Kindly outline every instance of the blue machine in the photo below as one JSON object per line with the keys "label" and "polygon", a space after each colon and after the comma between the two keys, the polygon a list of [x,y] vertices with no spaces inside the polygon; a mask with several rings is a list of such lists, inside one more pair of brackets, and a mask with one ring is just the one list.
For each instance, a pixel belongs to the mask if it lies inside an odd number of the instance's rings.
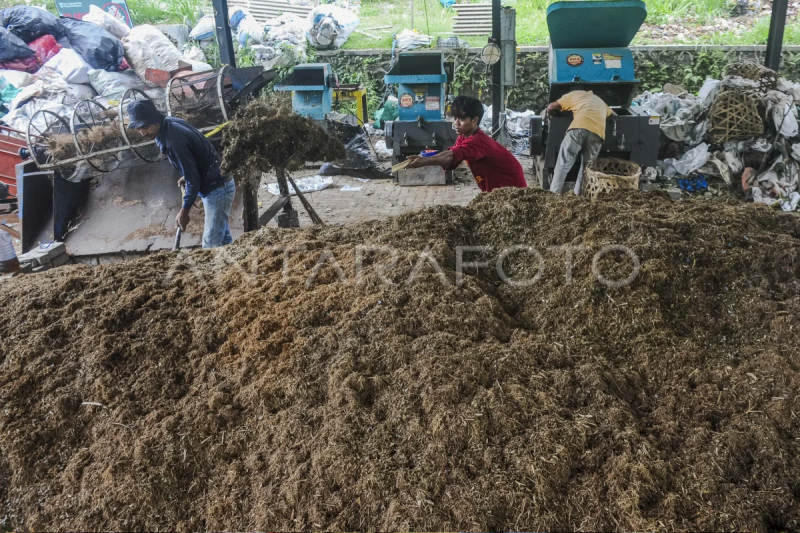
{"label": "blue machine", "polygon": [[[457,137],[451,122],[446,119],[447,94],[445,89],[448,78],[443,52],[422,51],[400,53],[396,61],[384,78],[386,85],[397,85],[397,91],[399,115],[398,120],[386,123],[385,127],[387,148],[393,149],[392,163],[396,164],[410,155],[416,155],[425,150],[445,150],[453,146]],[[445,182],[451,181],[452,173],[446,173]]]}
{"label": "blue machine", "polygon": [[275,85],[274,90],[284,92],[293,91],[292,106],[294,112],[312,119],[321,121],[332,111],[333,91],[338,84],[329,63],[310,63],[296,65],[291,74]]}
{"label": "blue machine", "polygon": [[[616,1],[563,1],[552,4],[547,11],[547,20],[551,42],[549,58],[549,101],[553,102],[574,90],[591,91],[617,112],[618,120],[609,120],[601,156],[611,156],[631,160],[643,166],[656,165],[660,136],[660,116],[644,108],[630,106],[639,82],[635,77],[633,56],[629,44],[646,18],[647,13],[645,3],[639,0],[620,0]],[[540,157],[534,160],[534,169],[539,175],[541,186],[549,188],[549,180],[556,163],[561,143],[572,120],[572,114],[566,112],[545,121],[539,116],[531,120],[531,155]],[[573,172],[577,176],[577,165]]]}

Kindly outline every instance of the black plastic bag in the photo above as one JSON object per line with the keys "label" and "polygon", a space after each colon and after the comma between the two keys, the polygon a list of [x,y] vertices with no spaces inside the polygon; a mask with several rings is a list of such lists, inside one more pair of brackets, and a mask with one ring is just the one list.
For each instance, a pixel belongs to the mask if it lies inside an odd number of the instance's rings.
{"label": "black plastic bag", "polygon": [[59,18],[43,9],[24,5],[20,5],[0,11],[0,25],[17,35],[19,38],[28,43],[44,35],[50,34],[57,40],[63,36],[63,31]]}
{"label": "black plastic bag", "polygon": [[101,69],[112,72],[118,71],[124,55],[124,50],[120,41],[100,26],[92,23],[66,17],[61,17],[61,23],[66,36],[74,50],[94,69]]}
{"label": "black plastic bag", "polygon": [[0,27],[0,61],[9,61],[19,59],[24,59],[35,55],[35,52],[22,41],[19,37],[2,27]]}

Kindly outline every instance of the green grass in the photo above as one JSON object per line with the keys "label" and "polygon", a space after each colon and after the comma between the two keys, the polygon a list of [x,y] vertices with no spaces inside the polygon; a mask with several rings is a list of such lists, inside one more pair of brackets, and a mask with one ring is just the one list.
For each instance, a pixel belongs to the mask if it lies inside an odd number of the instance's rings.
{"label": "green grass", "polygon": [[188,21],[192,26],[196,23],[201,12],[208,14],[212,12],[210,4],[207,0],[127,0],[128,5],[134,24],[178,24]]}
{"label": "green grass", "polygon": [[[361,23],[359,28],[373,34],[377,40],[355,32],[345,44],[344,49],[391,48],[392,35],[406,28],[413,28],[436,37],[452,35],[453,10],[443,8],[438,0],[363,0],[360,15]],[[716,18],[728,18],[734,0],[645,0],[648,11],[647,24],[656,25],[680,22],[689,27],[711,24]],[[522,46],[547,45],[549,37],[546,21],[546,8],[557,0],[504,0],[503,5],[516,8],[517,14],[516,41]],[[770,17],[762,15],[753,26],[738,33],[728,31],[684,41],[679,44],[712,44],[743,45],[766,44]],[[794,19],[787,22],[784,44],[800,44],[800,21]],[[461,37],[473,46],[481,46],[487,42],[488,36]],[[652,44],[656,42],[642,36],[635,38],[633,44]],[[412,27],[411,14],[412,1],[414,6],[414,19]],[[374,26],[392,26],[384,29],[368,29]],[[424,12],[427,4],[427,18]]]}

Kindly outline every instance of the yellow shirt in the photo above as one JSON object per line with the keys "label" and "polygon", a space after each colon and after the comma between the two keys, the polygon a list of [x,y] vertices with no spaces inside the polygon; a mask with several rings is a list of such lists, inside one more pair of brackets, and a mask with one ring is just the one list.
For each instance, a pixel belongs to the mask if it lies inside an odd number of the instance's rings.
{"label": "yellow shirt", "polygon": [[598,135],[605,140],[606,120],[612,113],[611,108],[607,106],[603,100],[589,91],[572,91],[558,100],[563,110],[573,112],[573,121],[568,129],[586,129]]}

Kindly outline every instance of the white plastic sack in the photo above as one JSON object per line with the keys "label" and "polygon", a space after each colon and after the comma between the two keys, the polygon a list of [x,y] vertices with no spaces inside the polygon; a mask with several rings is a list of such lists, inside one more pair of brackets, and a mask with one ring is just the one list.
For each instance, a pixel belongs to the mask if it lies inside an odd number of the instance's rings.
{"label": "white plastic sack", "polygon": [[97,69],[89,71],[89,76],[91,85],[98,94],[102,96],[120,95],[129,89],[136,89],[143,90],[147,88],[145,83],[137,76],[135,72],[128,71],[122,72],[108,72],[101,69]]}
{"label": "white plastic sack", "polygon": [[707,162],[709,157],[708,146],[706,143],[702,143],[695,148],[686,153],[682,158],[674,163],[674,166],[678,174],[686,176],[703,166]]}
{"label": "white plastic sack", "polygon": [[776,86],[777,90],[794,98],[796,102],[800,102],[800,84],[788,81],[784,78],[779,78]]}
{"label": "white plastic sack", "polygon": [[204,53],[200,47],[193,45],[185,44],[181,49],[181,54],[185,59],[189,60],[202,62],[206,62],[206,57]]}
{"label": "white plastic sack", "polygon": [[137,40],[130,41],[126,39],[122,41],[125,52],[125,56],[128,63],[141,80],[146,80],[145,76],[147,69],[156,69],[163,70],[163,66],[157,56],[154,54],[147,41]]}
{"label": "white plastic sack", "polygon": [[[148,45],[153,55],[157,58],[161,65],[161,69],[170,71],[178,68],[182,57],[179,51],[165,35],[155,27],[150,25],[141,25],[133,28],[123,42],[124,47],[126,42],[131,44],[136,43],[140,46]],[[127,46],[126,48],[126,58],[127,56]]]}
{"label": "white plastic sack", "polygon": [[316,7],[309,15],[308,19],[311,26],[307,34],[309,42],[316,48],[341,48],[359,24],[359,18],[355,13],[339,6],[327,4]]}
{"label": "white plastic sack", "polygon": [[71,49],[62,49],[56,55],[46,62],[43,68],[51,68],[57,72],[67,83],[82,84],[89,83],[88,73],[91,68],[78,53]]}
{"label": "white plastic sack", "polygon": [[[61,116],[68,116],[70,110],[65,106],[59,102],[43,99],[35,99],[11,111],[0,120],[9,127],[21,131],[27,131],[27,129],[32,117],[40,110],[49,110]],[[38,121],[34,121],[33,126],[41,131],[46,130],[45,117],[39,114]]]}
{"label": "white plastic sack", "polygon": [[791,150],[791,157],[797,161],[800,161],[800,143],[795,143],[797,144],[793,144]]}
{"label": "white plastic sack", "polygon": [[121,40],[128,35],[130,30],[127,25],[126,25],[102,9],[95,5],[90,5],[88,14],[84,15],[82,20],[94,23],[101,27],[118,39]]}
{"label": "white plastic sack", "polygon": [[396,48],[400,50],[411,50],[423,47],[429,47],[432,41],[432,37],[424,34],[415,30],[403,29],[396,37]]}
{"label": "white plastic sack", "polygon": [[385,140],[380,140],[375,143],[374,149],[379,159],[387,160],[392,158],[393,151],[387,148]]}
{"label": "white plastic sack", "polygon": [[206,15],[200,19],[192,30],[189,35],[192,39],[200,41],[213,38],[215,34],[216,23],[213,15]]}
{"label": "white plastic sack", "polygon": [[67,92],[66,94],[70,101],[75,103],[94,98],[97,94],[96,92],[90,84],[69,84],[67,87]]}
{"label": "white plastic sack", "polygon": [[[304,193],[320,191],[331,186],[333,182],[333,178],[316,175],[309,177],[294,180],[301,192]],[[280,190],[277,182],[267,184],[263,185],[270,193],[276,196],[280,196]],[[296,195],[296,191],[290,182],[288,185],[290,195]]]}
{"label": "white plastic sack", "polygon": [[23,88],[32,83],[32,75],[28,73],[14,70],[6,70],[0,69],[0,78],[4,78],[6,82],[19,89]]}
{"label": "white plastic sack", "polygon": [[208,71],[214,69],[211,65],[205,62],[201,61],[197,61],[184,58],[183,57],[183,61],[191,65],[193,72],[203,72]]}
{"label": "white plastic sack", "polygon": [[265,35],[263,44],[250,47],[255,53],[258,62],[266,68],[287,67],[307,61],[307,50],[308,42],[305,34],[309,28],[308,19],[294,14],[284,14],[276,18],[267,21],[265,27]]}
{"label": "white plastic sack", "polygon": [[735,143],[729,142],[724,143],[724,154],[727,165],[733,174],[738,175],[744,170],[744,165]]}
{"label": "white plastic sack", "polygon": [[788,212],[797,210],[798,203],[800,203],[800,193],[795,191],[790,194],[787,200],[781,200],[781,210]]}
{"label": "white plastic sack", "polygon": [[778,91],[769,91],[767,95],[767,100],[769,104],[771,117],[776,129],[780,126],[780,134],[789,139],[798,135],[798,121],[796,105],[784,94]]}
{"label": "white plastic sack", "polygon": [[252,16],[248,10],[241,7],[237,7],[230,13],[230,22],[232,31],[236,33],[237,38],[240,48],[244,48],[249,45],[259,44],[263,42],[264,38],[264,27]]}
{"label": "white plastic sack", "polygon": [[706,108],[710,107],[720,90],[720,81],[709,78],[707,78],[704,83],[699,92],[698,97]]}
{"label": "white plastic sack", "polygon": [[22,89],[7,106],[9,110],[13,110],[17,108],[24,102],[32,98],[57,101],[61,101],[63,94],[67,92],[68,84],[57,72],[49,68],[42,67],[33,78],[33,83]]}

